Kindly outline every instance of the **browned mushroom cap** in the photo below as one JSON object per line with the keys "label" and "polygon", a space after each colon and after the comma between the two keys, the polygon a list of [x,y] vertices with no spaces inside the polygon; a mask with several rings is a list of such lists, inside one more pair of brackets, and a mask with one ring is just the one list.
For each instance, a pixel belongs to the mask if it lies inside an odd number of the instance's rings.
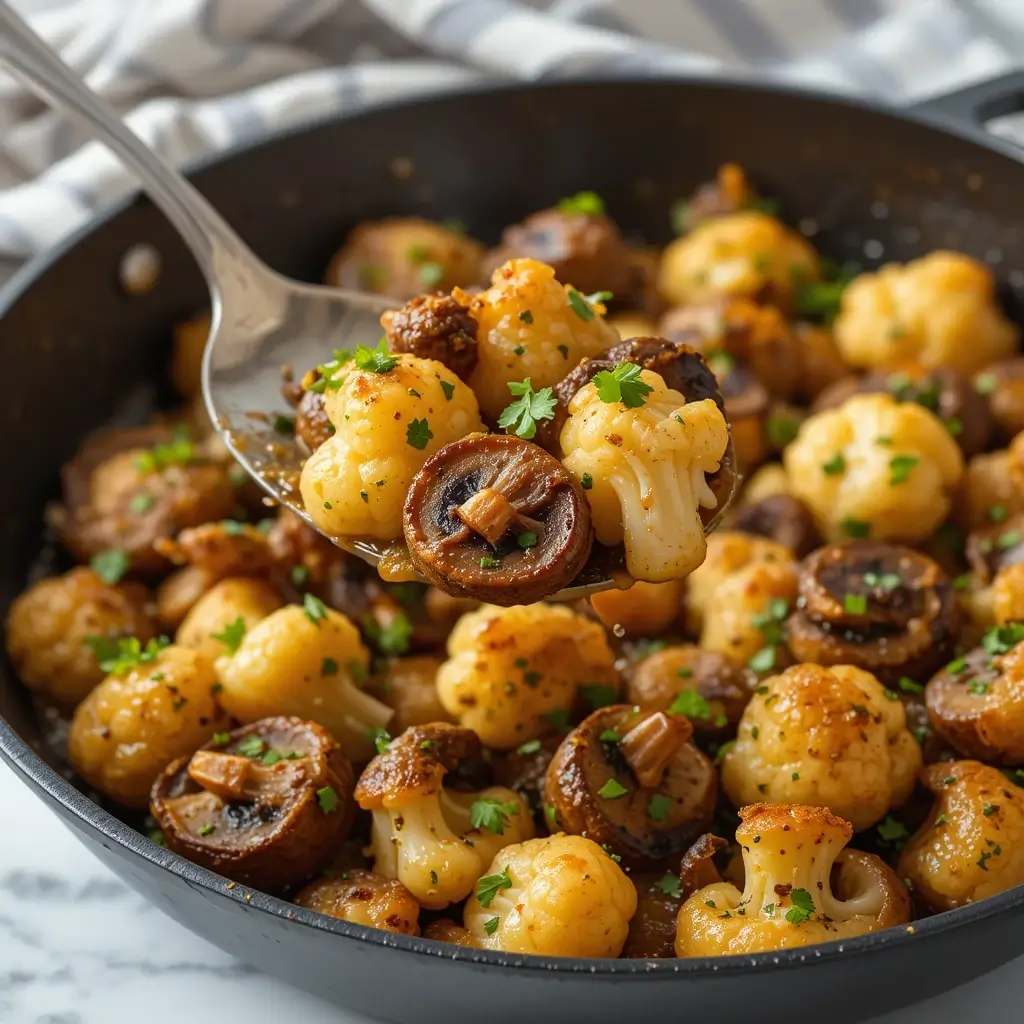
{"label": "browned mushroom cap", "polygon": [[654,959],[675,957],[676,920],[683,901],[678,878],[673,873],[639,872],[630,876],[637,893],[636,911],[630,921],[627,939],[620,956],[626,959]]}
{"label": "browned mushroom cap", "polygon": [[[1024,513],[1016,513],[996,523],[973,531],[967,536],[966,555],[972,570],[982,584],[989,584],[1001,569],[1024,562]],[[994,506],[989,512],[990,516],[1006,515],[1005,507]]]}
{"label": "browned mushroom cap", "polygon": [[674,710],[687,716],[698,733],[719,736],[734,730],[750,698],[752,675],[746,669],[724,654],[689,644],[666,647],[649,655],[636,665],[628,682],[627,699],[646,712]]}
{"label": "browned mushroom cap", "polygon": [[100,552],[114,547],[128,553],[132,568],[145,573],[167,568],[167,561],[152,547],[156,540],[176,534],[179,530],[230,517],[238,502],[238,491],[230,479],[228,463],[206,457],[201,447],[166,426],[106,429],[91,437],[62,471],[63,504],[50,509],[49,519],[64,544],[83,562]]}
{"label": "browned mushroom cap", "polygon": [[802,558],[820,546],[822,539],[818,532],[811,512],[803,502],[791,495],[785,493],[772,495],[748,505],[741,506],[730,520],[728,528],[769,538],[792,550],[798,558]]}
{"label": "browned mushroom cap", "polygon": [[950,656],[958,623],[958,605],[950,580],[935,561],[909,547],[873,541],[852,541],[824,546],[803,561],[800,571],[800,596],[797,609],[787,622],[788,645],[799,661],[827,666],[840,664],[853,665],[870,671],[882,682],[894,686],[901,677],[926,678]]}
{"label": "browned mushroom cap", "polygon": [[973,378],[975,391],[986,398],[994,422],[996,443],[1005,444],[1024,429],[1024,357],[1016,357],[991,364]]}
{"label": "browned mushroom cap", "polygon": [[412,561],[429,581],[451,593],[502,605],[529,604],[555,594],[575,578],[588,559],[593,539],[589,508],[584,495],[562,463],[532,443],[513,436],[473,435],[440,448],[414,477],[404,505],[403,528]]}
{"label": "browned mushroom cap", "polygon": [[892,395],[898,402],[912,402],[923,406],[942,420],[954,436],[965,455],[970,456],[986,450],[991,433],[993,422],[988,403],[964,375],[949,368],[926,368],[915,366],[895,372],[872,372],[860,378],[849,377],[841,379],[821,393],[813,404],[812,412],[838,407],[855,393],[884,393]]}
{"label": "browned mushroom cap", "polygon": [[419,935],[419,904],[405,886],[395,879],[388,879],[367,870],[355,868],[326,876],[311,883],[301,890],[294,899],[295,904],[335,918],[400,934]]}
{"label": "browned mushroom cap", "polygon": [[354,813],[352,768],[329,733],[322,726],[293,717],[266,718],[216,738],[190,757],[172,762],[154,783],[150,808],[172,851],[243,884],[275,893],[302,883],[324,867],[347,834]]}
{"label": "browned mushroom cap", "polygon": [[286,401],[296,410],[295,425],[295,435],[313,452],[336,431],[327,416],[323,394],[310,388],[322,377],[318,368],[307,372],[299,383],[294,381],[291,367],[285,367],[283,371],[283,380],[281,392]]}
{"label": "browned mushroom cap", "polygon": [[385,312],[380,319],[387,337],[389,350],[394,353],[408,353],[421,358],[436,360],[442,363],[463,380],[467,379],[477,363],[476,321],[465,307],[451,295],[416,296],[399,309]]}
{"label": "browned mushroom cap", "polygon": [[571,285],[585,294],[607,290],[620,297],[628,293],[635,282],[635,269],[631,262],[630,251],[615,223],[601,213],[567,212],[554,208],[539,211],[527,217],[522,223],[509,226],[504,230],[500,245],[485,256],[484,271],[487,276],[510,259],[521,257],[533,258],[552,267],[558,280]]}
{"label": "browned mushroom cap", "polygon": [[714,180],[699,185],[686,204],[681,221],[676,228],[688,231],[710,219],[749,208],[756,198],[754,190],[741,166],[728,162],[719,168]]}
{"label": "browned mushroom cap", "polygon": [[659,712],[645,716],[626,705],[616,705],[596,710],[565,738],[551,762],[545,780],[545,801],[555,821],[548,824],[594,840],[622,858],[623,867],[656,870],[677,857],[710,823],[717,795],[717,776],[714,766],[688,739],[693,731],[686,718]]}
{"label": "browned mushroom cap", "polygon": [[548,767],[563,738],[561,734],[552,732],[533,740],[512,751],[493,751],[490,762],[495,784],[509,788],[523,796],[534,815],[537,825],[545,830],[550,823],[545,818],[543,806],[544,781]]}
{"label": "browned mushroom cap", "polygon": [[729,426],[739,468],[745,473],[749,473],[764,461],[768,454],[766,425],[770,407],[770,398],[767,391],[750,368],[734,362],[721,360],[715,363],[725,407],[725,413]]}
{"label": "browned mushroom cap", "polygon": [[440,791],[445,776],[458,771],[464,764],[480,759],[482,752],[482,745],[476,733],[469,729],[445,723],[433,723],[407,729],[371,760],[360,777],[355,789],[355,799],[363,810],[379,810],[387,800],[412,795],[427,795]]}
{"label": "browned mushroom cap", "polygon": [[1024,764],[1024,647],[1018,646],[1024,638],[1024,627],[1017,623],[991,629],[983,639],[982,645],[949,663],[928,682],[925,691],[925,699],[933,728],[963,756],[985,762],[1012,765]]}

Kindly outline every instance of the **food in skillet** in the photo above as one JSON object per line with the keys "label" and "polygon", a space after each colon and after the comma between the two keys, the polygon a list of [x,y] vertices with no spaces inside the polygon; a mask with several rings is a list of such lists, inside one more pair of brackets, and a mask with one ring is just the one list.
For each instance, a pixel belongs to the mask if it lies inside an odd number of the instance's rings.
{"label": "food in skillet", "polygon": [[[155,839],[243,887],[263,889],[340,920],[471,948],[553,956],[660,957],[747,954],[854,937],[981,900],[1024,882],[1024,450],[1017,329],[999,311],[989,271],[960,254],[936,253],[869,273],[840,272],[768,209],[740,168],[727,166],[675,213],[680,235],[663,253],[633,248],[594,193],[579,193],[510,227],[492,251],[452,226],[402,217],[357,226],[327,276],[402,300],[382,321],[383,345],[335,355],[286,388],[296,415],[278,422],[311,452],[300,479],[310,517],[332,535],[405,542],[426,583],[386,582],[289,512],[267,510],[192,411],[142,427],[99,431],[70,462],[48,520],[73,565],[29,585],[6,616],[7,653],[43,714],[67,724],[67,761],[86,786],[116,807],[153,816]],[[616,550],[624,586],[570,605],[550,603],[596,552]],[[186,402],[195,398],[199,320],[178,331],[172,377]],[[748,479],[722,529],[705,534],[733,487],[729,440]]]}

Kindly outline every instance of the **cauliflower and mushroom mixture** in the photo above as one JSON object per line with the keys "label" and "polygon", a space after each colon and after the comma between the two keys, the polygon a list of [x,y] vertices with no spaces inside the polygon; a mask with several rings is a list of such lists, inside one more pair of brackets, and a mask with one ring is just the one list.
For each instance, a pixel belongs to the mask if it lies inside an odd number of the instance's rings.
{"label": "cauliflower and mushroom mixture", "polygon": [[[315,528],[285,508],[273,514],[193,405],[207,318],[178,330],[171,376],[190,406],[141,426],[104,428],[82,441],[45,516],[54,542],[5,616],[5,649],[54,743],[66,732],[68,768],[136,823],[148,808],[158,827],[150,838],[242,885],[293,900],[295,916],[317,913],[433,943],[516,955],[659,958],[768,952],[851,937],[966,905],[1024,884],[1024,391],[1018,329],[999,310],[992,273],[969,255],[941,252],[855,276],[779,220],[738,167],[728,166],[671,218],[680,237],[663,251],[638,247],[596,194],[583,192],[526,218],[490,250],[456,226],[401,216],[357,225],[327,279],[396,299],[381,319],[385,339],[285,373],[280,395],[295,411],[271,419],[274,441],[305,464],[295,480]],[[334,542],[376,542],[395,578],[387,581]],[[547,603],[592,577],[618,586],[571,603]],[[428,583],[395,581],[415,569]]]}

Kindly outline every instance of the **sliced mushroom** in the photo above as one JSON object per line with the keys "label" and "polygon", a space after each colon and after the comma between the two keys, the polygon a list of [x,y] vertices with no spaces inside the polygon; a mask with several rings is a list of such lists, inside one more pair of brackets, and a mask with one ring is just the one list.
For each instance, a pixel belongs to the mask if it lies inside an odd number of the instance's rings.
{"label": "sliced mushroom", "polygon": [[[989,584],[1002,569],[1024,562],[1024,513],[1016,513],[997,523],[974,530],[967,536],[966,555],[971,568],[981,584]],[[1005,516],[1005,506],[1001,512]]]}
{"label": "sliced mushroom", "polygon": [[440,448],[414,477],[404,505],[404,533],[413,562],[429,581],[456,595],[503,605],[529,604],[555,594],[575,578],[587,560],[593,541],[589,507],[581,490],[563,465],[536,445],[513,436],[473,435]]}
{"label": "sliced mushroom", "polygon": [[[627,699],[644,712],[666,711],[674,707],[689,718],[696,732],[718,737],[734,731],[750,697],[753,675],[725,654],[688,644],[666,647],[649,655],[637,664],[628,683]],[[687,697],[685,691],[691,692],[695,696]]]}
{"label": "sliced mushroom", "polygon": [[299,885],[324,868],[347,835],[354,813],[352,768],[329,733],[319,725],[291,717],[267,718],[219,736],[189,758],[174,760],[157,779],[152,791],[150,808],[172,851],[241,883],[272,893]]}
{"label": "sliced mushroom", "polygon": [[387,337],[389,350],[394,353],[409,353],[415,356],[440,362],[462,379],[467,380],[477,362],[476,320],[470,315],[469,310],[451,295],[431,295],[415,297],[399,309],[385,312],[380,319]]}
{"label": "sliced mushroom", "polygon": [[637,893],[636,911],[630,921],[626,943],[620,956],[626,959],[658,959],[675,957],[675,944],[676,922],[682,902],[678,879],[672,873],[638,872],[630,876]]}
{"label": "sliced mushroom", "polygon": [[788,646],[799,661],[824,665],[853,665],[871,672],[886,685],[895,685],[901,677],[925,678],[950,657],[958,624],[958,605],[950,580],[936,562],[919,552],[900,545],[869,541],[853,541],[823,546],[801,563],[799,606],[787,621]]}
{"label": "sliced mushroom", "polygon": [[592,839],[622,858],[623,867],[651,871],[669,865],[711,822],[717,795],[717,776],[714,766],[689,740],[692,728],[684,717],[659,712],[646,716],[627,706],[615,705],[597,710],[566,737],[551,762],[545,780],[545,804],[551,807],[549,826]]}
{"label": "sliced mushroom", "polygon": [[744,473],[749,473],[764,461],[768,453],[766,424],[771,404],[769,394],[750,368],[733,362],[715,362],[715,364],[735,452],[738,465]]}
{"label": "sliced mushroom", "polygon": [[995,764],[1016,765],[1024,764],[1024,648],[1018,649],[1016,645],[1024,630],[1016,624],[992,629],[985,637],[982,645],[949,663],[927,683],[925,698],[931,722],[937,733],[965,757]]}
{"label": "sliced mushroom", "polygon": [[716,855],[730,847],[729,841],[709,833],[705,833],[683,854],[680,869],[681,896],[685,900],[705,886],[722,882],[722,877],[713,860]]}
{"label": "sliced mushroom", "polygon": [[812,412],[838,407],[855,393],[883,393],[892,395],[898,402],[913,402],[926,408],[945,423],[966,456],[972,456],[987,448],[993,425],[992,415],[985,399],[964,375],[952,369],[942,367],[927,369],[916,366],[896,372],[871,372],[860,378],[849,377],[841,379],[821,393],[813,405]]}
{"label": "sliced mushroom", "polygon": [[782,492],[740,507],[730,519],[728,528],[769,538],[792,550],[796,557],[802,558],[820,546],[822,542],[810,510],[800,499]]}
{"label": "sliced mushroom", "polygon": [[630,257],[630,251],[615,223],[602,213],[567,212],[554,208],[539,211],[527,217],[522,223],[509,226],[503,231],[501,244],[484,258],[484,276],[510,259],[520,257],[534,258],[553,267],[557,280],[570,284],[583,294],[607,290],[620,297],[627,295],[635,283],[636,272]]}
{"label": "sliced mushroom", "polygon": [[981,395],[987,397],[988,406],[995,425],[996,443],[1006,444],[1024,429],[1024,357],[1014,357],[988,366],[974,378],[974,388]]}
{"label": "sliced mushroom", "polygon": [[552,732],[510,751],[492,751],[491,762],[495,784],[508,787],[519,794],[528,802],[538,827],[545,828],[551,823],[546,820],[543,805],[543,793],[545,776],[552,759],[564,736]]}
{"label": "sliced mushroom", "polygon": [[419,934],[419,904],[405,886],[395,879],[388,879],[367,870],[356,868],[330,874],[309,884],[296,895],[294,902],[298,905],[335,918],[395,933],[415,936]]}

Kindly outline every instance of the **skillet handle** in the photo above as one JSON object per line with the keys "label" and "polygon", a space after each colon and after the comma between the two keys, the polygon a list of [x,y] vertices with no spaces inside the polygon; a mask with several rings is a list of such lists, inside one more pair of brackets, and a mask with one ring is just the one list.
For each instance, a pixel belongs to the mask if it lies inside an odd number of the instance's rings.
{"label": "skillet handle", "polygon": [[909,109],[913,112],[961,127],[982,128],[992,119],[1024,111],[1024,70],[1019,70],[914,104]]}
{"label": "skillet handle", "polygon": [[[139,178],[145,191],[176,228],[198,262],[213,291],[219,267],[230,264],[236,273],[244,267],[255,279],[264,268],[222,217],[176,169],[151,149],[126,125],[112,108],[88,86],[4,0],[0,0],[0,62],[46,101],[74,116],[93,137],[102,142]],[[220,297],[213,295],[215,306]]]}

